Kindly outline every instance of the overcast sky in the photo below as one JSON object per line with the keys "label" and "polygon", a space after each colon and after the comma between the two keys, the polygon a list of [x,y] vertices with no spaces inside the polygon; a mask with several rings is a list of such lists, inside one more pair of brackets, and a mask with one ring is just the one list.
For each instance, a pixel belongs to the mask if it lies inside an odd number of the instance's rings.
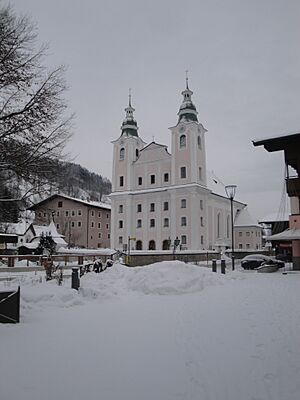
{"label": "overcast sky", "polygon": [[300,58],[299,54],[300,24],[300,0],[294,0],[151,0],[111,1],[95,0],[11,0],[16,12],[28,14],[37,22],[40,42],[49,42],[50,52],[46,62],[50,67],[65,63],[68,67],[66,77],[69,88],[68,96],[70,109],[76,113],[74,136],[67,148],[75,161],[93,171],[111,179],[112,161],[112,141],[120,136],[120,127],[125,115],[124,109],[128,101],[128,88],[132,87],[132,103],[136,110],[135,117],[139,126],[139,135],[148,143],[154,137],[156,142],[170,145],[169,127],[177,124],[177,112],[182,100],[181,92],[185,85],[185,70],[189,69],[190,87],[194,92],[193,100],[199,113],[198,118],[207,130],[206,141],[208,167],[226,184],[238,184],[237,199],[249,204],[250,210],[258,219],[271,212],[278,212],[281,200],[284,178],[283,153],[271,153],[253,146],[251,140],[275,135],[299,132]]}

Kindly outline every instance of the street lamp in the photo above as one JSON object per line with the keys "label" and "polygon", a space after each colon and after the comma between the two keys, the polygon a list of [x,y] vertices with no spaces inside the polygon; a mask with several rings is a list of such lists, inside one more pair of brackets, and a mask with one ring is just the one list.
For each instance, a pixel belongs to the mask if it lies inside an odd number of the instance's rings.
{"label": "street lamp", "polygon": [[229,185],[225,186],[225,189],[227,197],[230,199],[231,211],[231,229],[232,239],[231,243],[232,247],[231,255],[232,261],[232,270],[236,269],[235,268],[234,261],[234,228],[233,209],[233,200],[235,196],[237,186],[235,185]]}
{"label": "street lamp", "polygon": [[136,241],[136,239],[137,238],[128,236],[128,240],[127,251],[127,262],[129,265],[130,259],[130,242],[132,241]]}
{"label": "street lamp", "polygon": [[177,235],[175,240],[174,238],[173,249],[173,260],[175,260],[175,255],[176,249],[179,245],[180,244],[180,240]]}

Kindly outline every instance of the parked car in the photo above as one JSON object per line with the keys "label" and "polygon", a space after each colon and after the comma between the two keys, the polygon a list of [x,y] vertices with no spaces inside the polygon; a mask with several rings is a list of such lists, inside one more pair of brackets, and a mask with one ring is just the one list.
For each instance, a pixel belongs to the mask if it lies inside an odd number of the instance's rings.
{"label": "parked car", "polygon": [[276,259],[281,261],[288,262],[292,262],[292,254],[290,253],[286,253],[284,254],[278,254],[276,255]]}
{"label": "parked car", "polygon": [[241,260],[241,265],[244,269],[251,270],[252,270],[259,267],[264,263],[265,264],[274,264],[278,265],[278,268],[283,268],[285,264],[284,263],[283,261],[277,260],[273,257],[268,256],[260,254],[252,254],[254,255],[249,255],[245,257]]}

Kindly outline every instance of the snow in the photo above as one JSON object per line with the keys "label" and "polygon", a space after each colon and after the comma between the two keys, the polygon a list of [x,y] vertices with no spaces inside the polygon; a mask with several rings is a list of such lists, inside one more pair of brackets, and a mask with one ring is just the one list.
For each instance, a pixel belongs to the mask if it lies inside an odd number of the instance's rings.
{"label": "snow", "polygon": [[86,200],[81,199],[68,196],[63,194],[59,194],[58,196],[64,197],[64,198],[78,202],[82,203],[86,205],[94,206],[100,208],[111,210],[111,205],[107,203],[103,202],[96,201]]}
{"label": "snow", "polygon": [[272,235],[267,236],[267,237],[269,241],[278,240],[287,241],[296,240],[300,240],[300,229],[292,228],[288,228],[288,229],[279,233]]}
{"label": "snow", "polygon": [[106,248],[89,249],[85,248],[69,248],[71,249],[66,248],[62,249],[62,248],[58,250],[58,253],[62,254],[66,254],[71,253],[69,254],[84,255],[96,255],[111,256],[116,253],[116,251],[112,249]]}
{"label": "snow", "polygon": [[260,219],[259,223],[267,223],[276,222],[289,221],[289,216],[288,212],[281,213],[277,212],[279,213],[271,213]]}
{"label": "snow", "polygon": [[257,220],[255,220],[251,214],[249,212],[248,208],[246,207],[240,211],[237,215],[234,222],[234,226],[237,227],[257,227],[262,229],[261,225],[259,225]]}
{"label": "snow", "polygon": [[29,225],[28,224],[25,220],[24,220],[17,223],[2,223],[2,228],[4,228],[7,233],[20,235],[24,235]]}
{"label": "snow", "polygon": [[[12,281],[0,280],[0,289],[12,289],[21,284],[21,323],[16,325],[0,325],[0,349],[1,353],[0,374],[1,400],[48,400],[100,399],[111,400],[195,399],[208,400],[298,400],[300,396],[300,350],[298,345],[300,329],[299,300],[300,273],[292,272],[286,273],[258,274],[254,271],[235,271],[224,275],[212,273],[209,268],[173,261],[159,263],[144,267],[130,268],[117,264],[100,274],[90,273],[82,277],[80,292],[70,289],[70,279],[66,278],[62,286],[58,286],[55,281],[45,282],[41,272],[15,273]],[[0,273],[0,279],[5,277],[6,273]]]}

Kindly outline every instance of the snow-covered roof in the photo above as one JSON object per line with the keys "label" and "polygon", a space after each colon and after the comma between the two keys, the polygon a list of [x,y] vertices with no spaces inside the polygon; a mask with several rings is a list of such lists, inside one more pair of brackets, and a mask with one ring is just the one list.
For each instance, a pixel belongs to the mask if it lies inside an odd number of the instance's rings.
{"label": "snow-covered roof", "polygon": [[84,200],[76,198],[62,194],[54,194],[39,202],[30,207],[29,209],[34,210],[36,207],[37,206],[42,204],[56,197],[61,197],[70,200],[80,203],[90,206],[108,210],[111,210],[111,205],[103,202],[93,201]]}
{"label": "snow-covered roof", "polygon": [[154,149],[161,147],[166,148],[166,150],[168,146],[163,144],[155,143],[157,142],[153,141],[151,142],[141,149],[140,152],[143,151],[148,150],[153,148]]}
{"label": "snow-covered roof", "polygon": [[37,241],[33,242],[27,243],[22,243],[18,245],[18,248],[23,247],[25,247],[29,249],[37,249],[37,248],[39,244],[39,242]]}
{"label": "snow-covered roof", "polygon": [[208,171],[207,172],[207,187],[216,194],[221,195],[219,196],[227,197],[226,195],[225,188],[225,184],[215,175],[214,171],[210,170]]}
{"label": "snow-covered roof", "polygon": [[249,226],[262,228],[249,212],[246,206],[245,208],[240,211],[237,215],[234,222],[234,226],[237,227],[245,227]]}
{"label": "snow-covered roof", "polygon": [[276,222],[289,221],[289,215],[286,211],[285,213],[271,213],[260,219],[259,223],[267,223]]}
{"label": "snow-covered roof", "polygon": [[268,240],[273,241],[279,240],[281,241],[300,240],[300,229],[288,229],[284,231],[274,235],[268,236]]}
{"label": "snow-covered roof", "polygon": [[226,192],[225,189],[225,185],[222,181],[212,170],[208,170],[207,173],[207,186],[213,193],[223,197],[227,198]]}
{"label": "snow-covered roof", "polygon": [[76,198],[64,195],[58,195],[65,198],[71,200],[82,203],[87,205],[96,207],[101,208],[108,209],[106,210],[111,210],[111,205],[103,202],[93,201],[83,200]]}
{"label": "snow-covered roof", "polygon": [[[207,173],[207,188],[212,191],[213,194],[215,194],[224,198],[228,198],[226,194],[225,187],[226,186],[216,174],[212,170],[208,170]],[[240,203],[245,205],[246,204],[236,199],[234,199],[234,202]]]}
{"label": "snow-covered roof", "polygon": [[64,236],[58,233],[55,225],[53,221],[51,221],[51,223],[47,226],[33,225],[34,230],[36,235],[34,239],[32,241],[34,242],[39,241],[41,235],[48,235],[50,234],[52,238],[57,245],[66,246],[67,244],[68,243],[64,240]]}
{"label": "snow-covered roof", "polygon": [[53,220],[48,226],[45,226],[33,225],[34,231],[36,236],[32,239],[30,243],[23,243],[18,246],[19,247],[24,246],[28,248],[29,249],[35,249],[37,248],[40,241],[41,234],[42,235],[48,235],[50,234],[53,240],[59,249],[60,248],[65,247],[69,244],[64,240],[64,236],[58,233],[54,223],[53,224]]}
{"label": "snow-covered roof", "polygon": [[5,223],[1,224],[2,226],[2,230],[5,230],[7,233],[20,235],[24,235],[29,226],[27,222],[23,221],[21,221],[17,223]]}
{"label": "snow-covered roof", "polygon": [[47,233],[47,235],[51,234],[51,230],[50,230],[48,225],[46,226],[36,225],[34,224],[33,226],[36,237],[38,237],[42,235],[42,234],[46,235]]}

